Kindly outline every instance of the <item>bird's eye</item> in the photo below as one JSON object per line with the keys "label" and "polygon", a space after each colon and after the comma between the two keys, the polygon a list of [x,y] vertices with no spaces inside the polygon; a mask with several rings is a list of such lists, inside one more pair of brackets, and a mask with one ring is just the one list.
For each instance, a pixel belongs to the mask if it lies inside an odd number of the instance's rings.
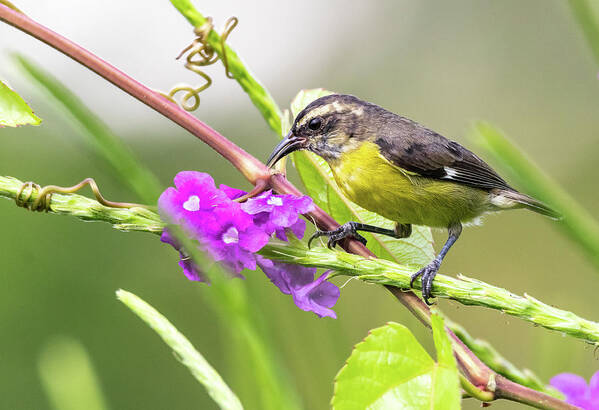
{"label": "bird's eye", "polygon": [[315,118],[314,118],[308,123],[308,127],[312,130],[316,131],[316,130],[320,129],[320,128],[322,124],[322,119],[319,117]]}

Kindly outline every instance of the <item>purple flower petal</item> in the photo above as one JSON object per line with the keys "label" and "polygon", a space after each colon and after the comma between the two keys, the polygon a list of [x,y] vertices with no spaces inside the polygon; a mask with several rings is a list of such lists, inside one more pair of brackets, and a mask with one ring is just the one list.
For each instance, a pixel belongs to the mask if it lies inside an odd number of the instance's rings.
{"label": "purple flower petal", "polygon": [[550,380],[550,384],[561,392],[568,397],[573,397],[582,396],[586,393],[587,385],[586,380],[582,377],[578,375],[571,373],[562,373],[555,376]]}
{"label": "purple flower petal", "polygon": [[308,197],[309,196],[305,196],[301,197],[296,197],[294,205],[299,214],[305,214],[314,210],[314,204],[312,198]]}
{"label": "purple flower petal", "polygon": [[[184,231],[194,239],[198,240],[202,246],[215,260],[225,262],[235,275],[245,268],[256,269],[254,253],[267,243],[269,235],[255,226],[252,216],[244,212],[239,204],[230,199],[244,194],[245,192],[221,185],[222,190],[216,189],[212,177],[208,174],[192,171],[184,171],[177,174],[174,180],[177,188],[169,188],[160,196],[159,207],[164,220],[181,225]],[[194,268],[188,263],[183,263],[184,273],[191,279],[195,279]],[[179,249],[179,245],[174,242],[172,237],[166,232],[162,239]]]}
{"label": "purple flower petal", "polygon": [[271,216],[271,221],[276,225],[283,227],[288,227],[292,225],[297,221],[299,216],[297,212],[292,208],[288,208],[280,206],[281,207],[276,207],[272,209]]}
{"label": "purple flower petal", "polygon": [[224,192],[227,197],[232,200],[234,200],[247,194],[247,192],[239,189],[233,188],[223,184],[222,183],[219,187],[220,190]]}
{"label": "purple flower petal", "polygon": [[299,219],[296,223],[289,227],[293,233],[298,239],[302,239],[304,235],[306,227],[306,223],[303,219]]}
{"label": "purple flower petal", "polygon": [[336,318],[335,312],[330,309],[336,302],[340,295],[340,291],[338,287],[331,283],[325,281],[327,274],[323,274],[316,280],[313,279],[316,272],[316,268],[310,268],[299,265],[279,263],[258,256],[257,263],[269,279],[285,294],[291,294],[297,307],[305,311],[312,311],[320,317],[329,317]]}
{"label": "purple flower petal", "polygon": [[239,273],[244,269],[256,270],[256,265],[255,256],[251,253],[248,252],[241,249],[237,246],[228,246],[223,250],[224,256],[223,260],[223,264],[229,268],[233,274],[237,277],[243,278],[243,276]]}
{"label": "purple flower petal", "polygon": [[264,221],[264,215],[268,216],[269,222],[275,225],[272,231],[278,228],[287,228],[297,223],[299,215],[313,209],[313,203],[310,197],[296,197],[292,195],[272,195],[272,191],[268,191],[256,197],[248,199],[242,206],[243,211],[256,216],[256,219],[260,218],[260,222],[255,222],[263,226],[268,226]]}
{"label": "purple flower petal", "polygon": [[179,190],[190,186],[200,188],[201,191],[208,190],[216,190],[213,178],[208,174],[195,171],[182,171],[177,174],[174,179],[175,186]]}
{"label": "purple flower petal", "polygon": [[187,256],[180,250],[180,246],[173,236],[169,232],[166,228],[161,235],[161,241],[170,244],[174,248],[179,251],[180,260],[179,265],[183,270],[183,272],[188,279],[194,281],[198,281],[205,282],[207,281],[203,273],[195,263]]}
{"label": "purple flower petal", "polygon": [[180,247],[168,230],[169,229],[164,229],[162,233],[160,238],[161,242],[165,243],[170,244],[177,249]]}
{"label": "purple flower petal", "polygon": [[324,273],[317,280],[298,289],[292,293],[296,305],[301,309],[307,311],[312,311],[320,317],[329,317],[336,318],[336,313],[329,308],[334,306],[340,295],[340,289],[332,283],[324,281],[328,274]]}
{"label": "purple flower petal", "polygon": [[159,212],[163,219],[171,223],[181,224],[189,230],[193,230],[195,226],[202,223],[206,217],[206,213],[210,213],[217,207],[230,202],[224,193],[215,188],[212,178],[207,174],[189,171],[179,172],[175,178],[175,182],[177,189],[171,187],[164,191],[158,202],[159,208]]}
{"label": "purple flower petal", "polygon": [[589,394],[592,399],[597,401],[599,406],[599,371],[598,371],[594,373],[594,374],[591,378],[589,384]]}
{"label": "purple flower petal", "polygon": [[172,187],[169,187],[163,192],[159,198],[158,203],[158,209],[160,213],[161,218],[167,222],[174,223],[179,214],[179,210],[176,204],[178,201],[176,200],[178,193],[176,189]]}
{"label": "purple flower petal", "polygon": [[[228,267],[232,273],[238,277],[243,269],[255,270],[258,264],[272,282],[284,293],[292,295],[295,303],[300,309],[313,312],[322,317],[327,316],[335,318],[335,312],[330,309],[336,302],[339,297],[339,288],[325,280],[326,274],[314,279],[316,269],[301,266],[270,261],[255,254],[266,244],[273,233],[283,240],[287,240],[288,228],[297,238],[302,238],[305,231],[305,222],[298,216],[313,209],[313,201],[308,197],[298,197],[291,195],[273,195],[270,190],[241,204],[232,201],[246,194],[244,191],[222,185],[217,189],[211,176],[207,174],[193,171],[184,171],[177,174],[174,180],[176,188],[171,187],[164,191],[159,200],[160,213],[164,220],[181,226],[186,233],[199,242],[202,249],[210,254],[213,259]],[[203,281],[202,273],[185,254],[174,238],[165,230],[160,240],[170,244],[180,251],[181,259],[179,263],[184,273],[190,280]]]}
{"label": "purple flower petal", "polygon": [[270,204],[268,204],[268,200],[272,195],[272,191],[269,190],[254,198],[250,198],[242,204],[242,209],[249,214],[253,215],[264,212],[270,212],[273,206]]}
{"label": "purple flower petal", "polygon": [[262,248],[267,244],[269,239],[269,235],[262,230],[256,227],[250,227],[240,234],[239,239],[239,246],[251,252],[256,252]]}
{"label": "purple flower petal", "polygon": [[207,281],[203,274],[203,273],[193,261],[191,258],[187,257],[180,251],[180,258],[179,265],[183,270],[183,272],[188,279],[194,281],[206,282]]}
{"label": "purple flower petal", "polygon": [[300,289],[313,283],[314,281],[314,276],[317,270],[316,268],[311,268],[300,265],[280,263],[276,264],[284,273],[286,275],[289,286],[293,293]]}
{"label": "purple flower petal", "polygon": [[257,256],[257,264],[274,285],[278,287],[281,292],[288,295],[291,294],[291,290],[287,281],[287,278],[283,275],[283,271],[279,267],[275,267],[275,262],[269,259],[267,259],[261,256]]}
{"label": "purple flower petal", "polygon": [[589,399],[587,395],[587,384],[584,378],[578,375],[570,373],[562,373],[553,377],[550,381],[551,385],[563,393],[566,397],[566,402],[575,405],[584,409],[591,409]]}
{"label": "purple flower petal", "polygon": [[296,223],[287,228],[276,228],[275,233],[277,238],[284,241],[288,241],[286,229],[290,229],[296,238],[301,239],[303,238],[306,226],[304,219],[297,219]]}

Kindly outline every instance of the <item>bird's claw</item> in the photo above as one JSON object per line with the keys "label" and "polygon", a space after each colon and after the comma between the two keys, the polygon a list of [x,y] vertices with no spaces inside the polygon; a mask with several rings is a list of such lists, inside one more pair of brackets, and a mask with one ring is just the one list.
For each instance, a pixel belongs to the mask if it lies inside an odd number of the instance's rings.
{"label": "bird's claw", "polygon": [[312,241],[317,238],[324,236],[328,236],[327,247],[332,250],[339,242],[346,238],[351,238],[357,240],[366,246],[367,241],[364,237],[357,232],[354,226],[350,223],[346,223],[337,229],[330,231],[325,231],[317,230],[310,238],[308,242],[308,247],[310,248]]}
{"label": "bird's claw", "polygon": [[411,276],[410,287],[412,288],[415,281],[418,277],[421,277],[422,289],[422,295],[424,300],[426,304],[431,305],[433,304],[429,302],[429,299],[433,297],[432,294],[432,287],[433,281],[439,269],[441,263],[438,259],[434,259],[431,263],[417,272]]}

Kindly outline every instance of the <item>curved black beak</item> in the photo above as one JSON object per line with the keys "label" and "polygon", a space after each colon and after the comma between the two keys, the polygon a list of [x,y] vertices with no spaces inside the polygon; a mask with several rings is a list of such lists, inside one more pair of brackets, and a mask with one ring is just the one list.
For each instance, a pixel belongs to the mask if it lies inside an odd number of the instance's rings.
{"label": "curved black beak", "polygon": [[275,165],[280,159],[293,152],[299,150],[303,148],[306,141],[304,138],[297,137],[290,132],[274,149],[267,161],[267,165],[269,168]]}

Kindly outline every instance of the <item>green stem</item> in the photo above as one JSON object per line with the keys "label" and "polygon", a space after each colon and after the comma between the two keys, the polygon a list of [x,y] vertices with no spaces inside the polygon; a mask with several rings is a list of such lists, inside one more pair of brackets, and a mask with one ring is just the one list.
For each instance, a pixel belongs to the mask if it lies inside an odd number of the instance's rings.
{"label": "green stem", "polygon": [[460,374],[460,383],[465,392],[471,397],[473,397],[483,402],[488,402],[494,400],[495,398],[493,393],[488,391],[482,390],[473,385],[467,378]]}
{"label": "green stem", "polygon": [[[476,305],[498,310],[551,330],[558,331],[599,346],[599,323],[583,319],[570,312],[559,309],[544,303],[528,295],[518,296],[504,289],[487,284],[483,282],[460,275],[456,278],[438,274],[433,285],[433,294],[437,297],[452,299],[466,305]],[[297,264],[334,270],[340,274],[355,276],[366,282],[392,286],[402,289],[409,289],[411,276],[418,268],[400,265],[393,262],[381,259],[366,258],[348,253],[330,250],[324,247],[309,249],[299,243],[292,245],[285,243],[272,243],[263,248],[259,253],[271,259]],[[420,290],[420,280],[414,286]]]}
{"label": "green stem", "polygon": [[[251,100],[261,113],[272,130],[281,135],[281,123],[282,113],[275,101],[266,89],[249,71],[238,56],[235,51],[225,44],[227,60],[230,73],[248,95]],[[171,0],[171,2],[184,17],[195,27],[200,27],[206,22],[206,18],[193,6],[190,0]],[[213,29],[207,39],[208,44],[213,48],[222,60],[223,52],[221,45],[220,37]]]}
{"label": "green stem", "polygon": [[[164,224],[156,213],[144,208],[112,208],[102,205],[96,201],[81,195],[71,194],[59,194],[57,193],[52,195],[50,203],[50,211],[54,213],[73,216],[86,221],[98,221],[110,223],[114,228],[124,231],[145,231],[160,234],[163,230]],[[24,182],[12,177],[0,176],[0,196],[14,200]],[[31,195],[27,203],[30,204],[38,197],[38,191],[26,189],[22,194],[22,197],[31,193]]]}
{"label": "green stem", "polygon": [[237,397],[216,371],[194,347],[188,339],[182,334],[161,314],[150,305],[137,296],[121,289],[116,292],[117,298],[122,302],[153,329],[173,351],[181,363],[187,367],[192,374],[206,389],[208,393],[221,409],[234,410],[242,410],[243,406]]}
{"label": "green stem", "polygon": [[[599,344],[599,324],[580,318],[572,313],[548,305],[527,295],[518,297],[507,290],[459,275],[458,279],[443,275],[437,275],[433,289],[435,296],[452,299],[466,305],[478,305],[498,310],[547,328],[561,332],[594,344]],[[355,276],[366,282],[391,286],[401,289],[409,288],[410,278],[416,268],[401,265],[387,260],[368,258],[344,252],[332,251],[322,247],[307,249],[298,242],[294,245],[283,243],[270,243],[259,252],[268,258],[296,264],[332,269],[343,274]],[[50,210],[56,213],[74,216],[87,221],[101,221],[111,223],[116,229],[131,231],[146,231],[159,234],[164,226],[157,214],[149,210],[141,208],[133,208],[123,209],[106,207],[89,198],[75,194],[53,194],[50,203]],[[14,178],[0,176],[0,196],[14,200],[22,182]],[[34,192],[28,202],[32,202],[38,193]],[[421,285],[417,281],[416,288]]]}

